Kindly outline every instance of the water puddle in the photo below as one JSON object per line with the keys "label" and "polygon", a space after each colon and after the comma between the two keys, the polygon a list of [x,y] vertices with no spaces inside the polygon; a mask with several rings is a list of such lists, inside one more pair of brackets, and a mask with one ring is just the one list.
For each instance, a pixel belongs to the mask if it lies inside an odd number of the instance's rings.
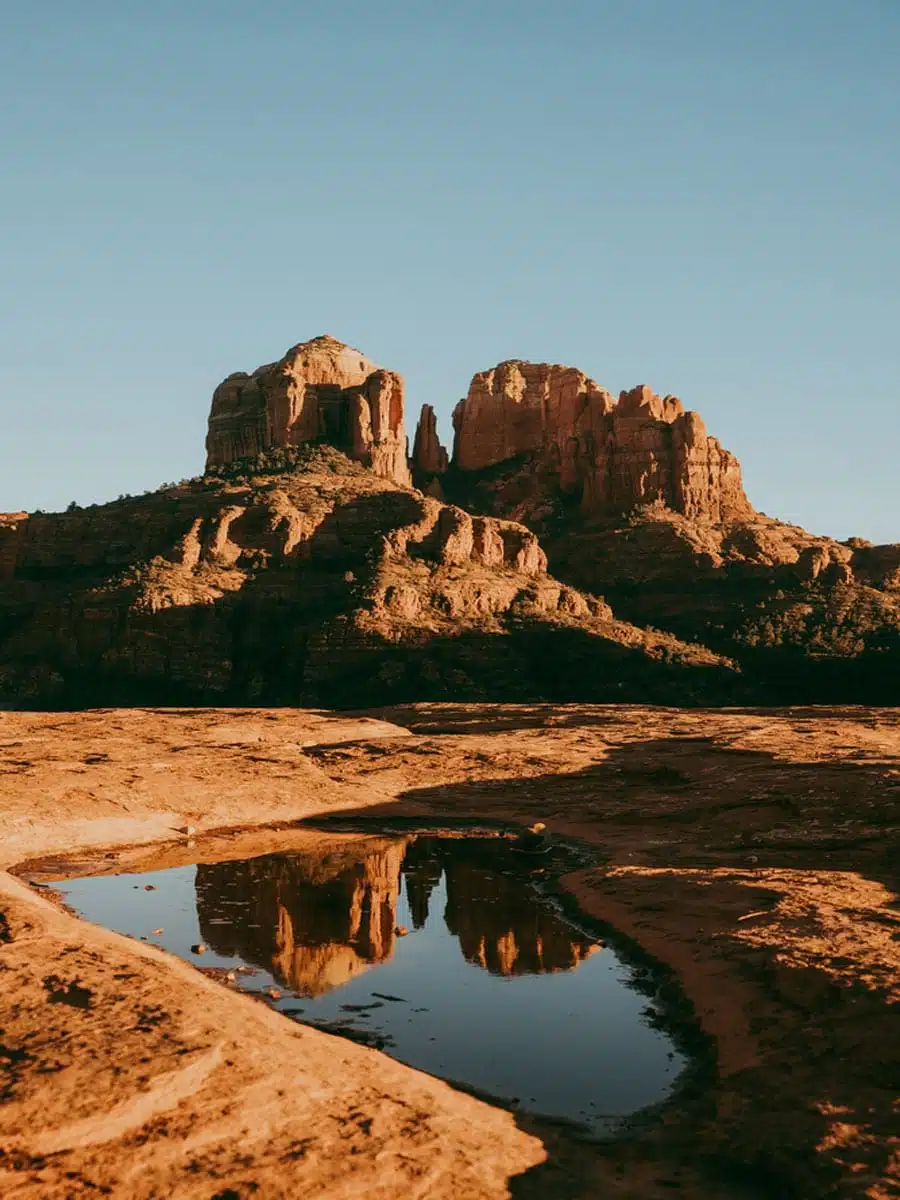
{"label": "water puddle", "polygon": [[654,1023],[634,971],[607,946],[566,920],[539,886],[552,869],[549,859],[517,853],[505,839],[408,836],[334,841],[248,859],[195,864],[151,873],[90,876],[58,884],[68,903],[88,920],[158,945],[239,988],[261,994],[289,1017],[374,1045],[403,1062],[497,1098],[517,1109],[576,1122],[596,1137],[620,1131],[624,1119],[667,1099],[687,1059]]}

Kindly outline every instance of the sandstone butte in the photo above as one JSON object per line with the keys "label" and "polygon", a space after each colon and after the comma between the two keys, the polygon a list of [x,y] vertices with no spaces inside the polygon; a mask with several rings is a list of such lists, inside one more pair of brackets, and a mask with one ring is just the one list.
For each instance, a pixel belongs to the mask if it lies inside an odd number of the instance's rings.
{"label": "sandstone butte", "polygon": [[[659,397],[646,385],[621,393],[618,400],[581,372],[568,366],[509,361],[474,376],[467,396],[454,411],[453,465],[461,472],[476,472],[522,455],[538,455],[566,493],[577,489],[586,512],[623,513],[641,504],[662,502],[675,512],[719,522],[751,513],[737,460],[707,433],[702,419],[673,396]],[[322,439],[382,476],[404,485],[411,482],[404,425],[404,389],[401,375],[378,367],[358,351],[326,334],[292,347],[279,361],[225,378],[213,395],[206,446],[208,469],[270,449]],[[439,439],[434,408],[423,405],[414,438],[411,465],[418,478],[429,480],[448,471],[449,456]]]}
{"label": "sandstone butte", "polygon": [[[318,996],[391,959],[395,946],[402,864],[411,838],[380,841],[354,861],[338,858],[326,868],[319,856],[264,857],[248,861],[199,864],[195,883],[200,934],[205,945],[226,958],[236,954],[273,974],[277,981],[303,995]],[[446,910],[465,959],[499,975],[510,976],[572,969],[598,949],[595,942],[552,920],[545,921],[510,904],[478,905],[481,876],[456,862],[448,867],[452,887]],[[430,884],[409,874],[405,885],[411,912],[418,927],[428,917]],[[330,889],[328,939],[323,939],[313,895],[327,877]],[[246,925],[237,920],[241,907],[247,915]]]}
{"label": "sandstone butte", "polygon": [[[595,514],[625,513],[639,505],[660,502],[676,513],[720,522],[748,515],[753,511],[744,493],[738,460],[707,434],[703,419],[672,396],[660,397],[645,385],[621,393],[618,400],[579,370],[567,366],[511,360],[474,376],[466,398],[458,404],[453,414],[454,434],[453,464],[459,472],[478,472],[524,455],[535,456],[564,493],[578,493],[583,512]],[[442,471],[431,409],[426,410],[419,425],[427,455],[414,465],[435,475]]]}
{"label": "sandstone butte", "polygon": [[226,378],[214,392],[207,435],[207,469],[276,447],[294,446],[317,439],[328,442],[383,477],[405,485],[411,481],[407,462],[403,407],[403,380],[399,375],[376,366],[356,350],[325,334],[291,348],[279,361],[259,367],[251,375],[241,371]]}

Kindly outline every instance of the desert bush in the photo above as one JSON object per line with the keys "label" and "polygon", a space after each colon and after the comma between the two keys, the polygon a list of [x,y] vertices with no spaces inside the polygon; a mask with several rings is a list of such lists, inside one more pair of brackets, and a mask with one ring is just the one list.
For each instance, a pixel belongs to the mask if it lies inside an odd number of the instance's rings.
{"label": "desert bush", "polygon": [[365,468],[328,443],[318,441],[304,443],[298,446],[274,447],[254,455],[233,460],[229,463],[210,467],[203,477],[207,482],[249,483],[252,479],[260,476],[305,473],[332,473],[345,476],[358,475],[364,472]]}

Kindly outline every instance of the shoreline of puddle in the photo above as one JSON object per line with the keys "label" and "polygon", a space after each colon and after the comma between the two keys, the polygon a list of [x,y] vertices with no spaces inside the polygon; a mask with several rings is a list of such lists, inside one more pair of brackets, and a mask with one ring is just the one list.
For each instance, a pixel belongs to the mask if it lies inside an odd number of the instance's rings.
{"label": "shoreline of puddle", "polygon": [[[73,914],[171,953],[236,990],[262,1000],[290,1018],[338,1036],[351,1036],[415,1068],[426,1071],[491,1104],[506,1108],[527,1123],[550,1124],[568,1135],[602,1141],[616,1140],[650,1129],[667,1109],[692,1107],[707,1089],[715,1073],[715,1054],[709,1038],[700,1029],[692,1007],[677,982],[674,972],[647,954],[637,942],[585,913],[561,881],[566,874],[601,864],[605,857],[596,848],[569,840],[555,839],[548,865],[532,870],[531,863],[511,865],[508,859],[510,825],[497,823],[439,822],[426,826],[415,820],[370,823],[360,820],[333,822],[326,819],[264,830],[228,830],[199,837],[67,859],[58,857],[29,860],[13,870],[15,874],[55,897]],[[242,986],[250,971],[267,973],[258,961],[249,962],[230,945],[224,946],[226,961],[212,967],[197,957],[152,940],[151,936],[122,929],[73,902],[72,892],[87,881],[120,879],[146,875],[139,865],[180,858],[181,866],[156,867],[171,879],[173,871],[217,867],[233,871],[259,863],[288,862],[304,855],[301,847],[311,840],[317,847],[305,853],[314,858],[327,845],[343,867],[366,845],[386,843],[402,847],[404,863],[408,847],[417,843],[433,851],[438,843],[456,847],[444,856],[458,875],[475,842],[507,859],[494,865],[493,875],[517,880],[516,886],[528,891],[532,924],[538,912],[558,931],[564,929],[570,945],[595,948],[578,961],[563,962],[550,956],[549,965],[524,963],[519,971],[494,970],[493,975],[507,985],[512,981],[588,974],[585,968],[598,949],[607,952],[609,965],[615,964],[615,986],[644,1002],[637,1019],[644,1031],[666,1043],[668,1062],[674,1064],[662,1095],[642,1095],[643,1102],[626,1112],[590,1112],[586,1107],[573,1114],[570,1103],[542,1105],[537,1097],[513,1095],[513,1089],[493,1086],[494,1081],[471,1077],[452,1062],[417,1061],[417,1053],[394,1053],[389,1037],[384,1044],[357,1036],[352,1019],[347,1030],[337,1027],[343,1019],[333,1012],[323,1019],[307,1012],[312,998],[275,971],[267,971],[272,982],[258,989]],[[394,927],[392,951],[367,965],[360,973],[384,971],[407,938],[421,939],[429,922],[440,920],[433,914],[408,932],[396,933],[404,915],[411,919],[406,896],[408,876],[401,866],[397,879],[407,901],[407,909],[391,908],[390,921]],[[549,1015],[538,1007],[543,1020],[533,1022],[534,1042],[524,1039],[522,1053],[537,1060],[547,1060],[548,1054],[539,1052],[553,1024],[571,1023],[576,1014],[567,1013],[557,999],[556,1010]],[[572,1069],[577,1072],[579,1059],[590,1058],[593,1073],[603,1073],[603,1063],[591,1057],[591,1030],[586,1025],[575,1039],[579,1055],[571,1057]],[[457,951],[466,967],[492,975],[488,961],[475,962],[470,944],[467,958],[458,935],[450,931],[449,938],[457,937]],[[355,1016],[356,1026],[371,1014],[357,1011],[378,1006],[355,1004],[352,992],[341,1007]],[[387,983],[383,991],[376,987],[370,996],[384,995],[383,1005],[409,1002],[409,997],[393,995]],[[269,849],[241,858],[241,841],[259,845],[263,834]],[[329,983],[323,994],[340,993],[354,981],[352,971],[348,979]],[[506,1010],[497,1024],[500,1035],[514,1014]],[[353,951],[353,937],[327,943]],[[635,1011],[630,1012],[632,1045],[636,1036]],[[473,1017],[483,1022],[484,1010],[476,1006]],[[432,868],[442,857],[442,853],[431,853]],[[511,1061],[515,1056],[506,1047],[501,1056]],[[273,987],[284,994],[275,997],[265,992]],[[629,1041],[620,1032],[615,1039],[621,1044]],[[291,843],[290,848],[276,849],[280,841]],[[438,895],[436,900],[446,908],[446,896]],[[244,922],[247,930],[257,927],[258,922]],[[136,883],[127,885],[136,893],[142,886]],[[316,944],[317,938],[307,939],[308,947]],[[383,933],[387,938],[387,925],[382,919]],[[462,916],[471,922],[471,911]],[[546,943],[546,933],[537,940]]]}

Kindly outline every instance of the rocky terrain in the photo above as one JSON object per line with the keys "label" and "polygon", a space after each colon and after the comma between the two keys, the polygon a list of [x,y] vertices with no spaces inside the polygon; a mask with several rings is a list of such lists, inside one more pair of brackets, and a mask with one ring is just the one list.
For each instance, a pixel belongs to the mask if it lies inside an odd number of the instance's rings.
{"label": "rocky terrain", "polygon": [[408,461],[402,378],[327,335],[294,346],[280,361],[228,377],[212,395],[205,474],[147,495],[60,513],[0,515],[0,702],[46,705],[167,702],[290,703],[348,706],[425,699],[623,700],[689,703],[894,703],[900,662],[900,547],[821,538],[756,512],[743,491],[739,463],[676,398],[639,387],[615,397],[575,368],[515,361],[478,373],[455,411],[453,455],[441,445],[434,408],[423,406]]}
{"label": "rocky terrain", "polygon": [[[658,1200],[676,1194],[696,1200],[890,1200],[900,1194],[897,1131],[897,827],[900,738],[895,711],[868,707],[762,707],[783,700],[897,701],[900,548],[821,538],[756,512],[745,495],[737,462],[676,399],[639,388],[615,398],[574,368],[510,362],[478,375],[456,413],[453,453],[441,446],[434,410],[424,407],[408,461],[401,378],[325,336],[215,390],[204,475],[110,504],[0,517],[0,708],[0,725],[0,1193],[18,1200],[63,1200],[87,1194],[220,1200],[286,1196]],[[691,1053],[692,1069],[678,1093],[628,1138],[585,1144],[558,1123],[500,1109],[359,1045],[298,1025],[156,948],[76,920],[47,885],[67,875],[195,865],[202,935],[225,953],[234,948],[309,996],[385,961],[392,950],[401,853],[385,834],[487,824],[517,831],[540,819],[591,863],[556,880],[557,896],[641,966],[657,1020]],[[446,920],[465,958],[503,976],[575,967],[591,945],[518,925],[499,884],[483,921],[462,900],[480,884],[466,865],[446,864]],[[425,919],[434,865],[406,878],[412,920]],[[253,921],[230,931],[218,919],[224,888]],[[369,819],[366,833],[296,827],[296,822]],[[305,924],[321,885],[333,900],[313,933]]]}
{"label": "rocky terrain", "polygon": [[[93,1194],[150,1198],[421,1197],[438,1200],[619,1200],[890,1200],[899,1194],[896,1010],[900,964],[896,897],[900,729],[895,711],[870,709],[694,710],[626,706],[425,704],[352,717],[292,709],[105,710],[73,713],[0,713],[0,1096],[0,1194],[19,1200],[62,1200]],[[592,848],[594,864],[562,877],[562,895],[645,969],[658,1021],[687,1041],[696,1069],[688,1084],[635,1135],[599,1144],[580,1143],[559,1126],[493,1107],[360,1045],[300,1026],[152,946],[80,921],[53,904],[52,881],[74,874],[160,870],[195,863],[213,914],[212,879],[253,855],[328,854],[342,883],[325,953],[316,961],[287,936],[293,878],[272,869],[261,922],[281,921],[282,942],[260,930],[249,950],[304,986],[326,985],[367,893],[382,919],[359,925],[363,953],[382,955],[396,874],[379,830],[494,821],[518,830],[541,818],[556,835]],[[463,951],[504,971],[497,934],[513,932],[528,954],[529,932],[506,920],[500,895],[488,929],[458,922]],[[368,836],[296,828],[292,821],[368,820]],[[558,945],[552,966],[574,952]]]}

